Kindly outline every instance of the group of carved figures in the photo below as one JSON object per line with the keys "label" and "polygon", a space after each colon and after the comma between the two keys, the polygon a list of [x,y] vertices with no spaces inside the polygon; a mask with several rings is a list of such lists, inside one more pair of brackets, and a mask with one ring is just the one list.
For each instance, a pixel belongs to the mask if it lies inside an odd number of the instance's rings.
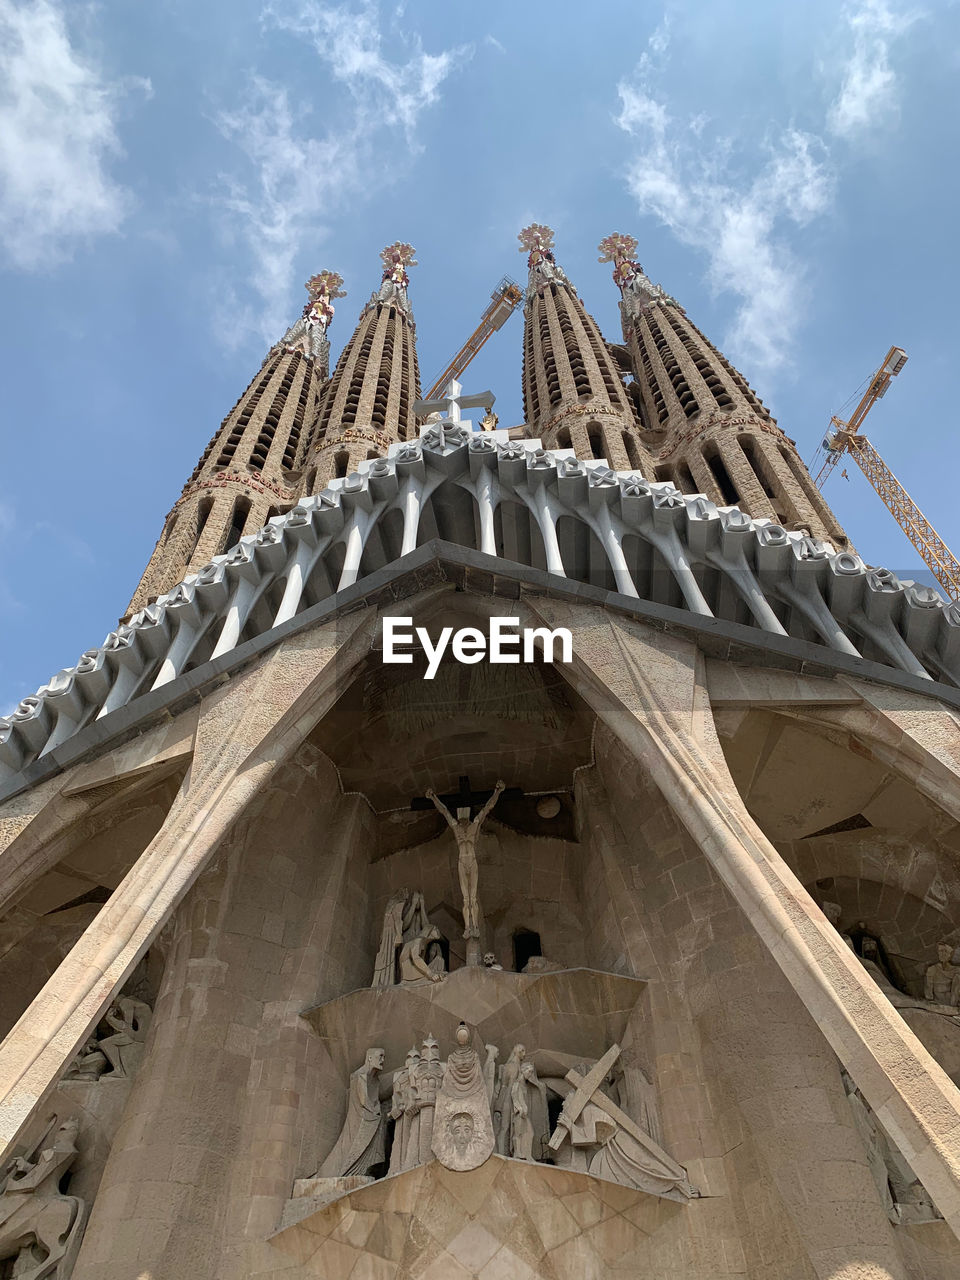
{"label": "group of carved figures", "polygon": [[897,988],[885,966],[881,940],[869,933],[861,922],[853,932],[842,930],[840,923],[842,908],[838,903],[827,901],[822,903],[822,911],[890,1002],[897,1008],[917,1008],[941,1014],[960,1022],[960,967],[952,962],[957,943],[944,939],[937,944],[938,960],[925,967],[924,974],[924,995],[922,999],[910,995]]}
{"label": "group of carved figures", "polygon": [[[385,1052],[380,1048],[368,1049],[364,1063],[351,1075],[346,1118],[339,1137],[319,1171],[320,1178],[400,1173],[435,1158],[448,1168],[460,1171],[476,1168],[495,1152],[521,1160],[549,1162],[666,1198],[682,1200],[695,1195],[684,1170],[658,1145],[659,1129],[651,1086],[639,1068],[617,1069],[621,1049],[616,1044],[595,1064],[580,1063],[563,1077],[540,1077],[522,1045],[515,1045],[498,1070],[496,1046],[486,1045],[484,1058],[470,1045],[471,1033],[462,1021],[457,1030],[457,1046],[442,1063],[438,1043],[431,1035],[408,1053],[404,1065],[384,1079]],[[563,1100],[552,1134],[548,1094]],[[393,1141],[387,1166],[386,1145],[387,1121],[394,1120]]]}

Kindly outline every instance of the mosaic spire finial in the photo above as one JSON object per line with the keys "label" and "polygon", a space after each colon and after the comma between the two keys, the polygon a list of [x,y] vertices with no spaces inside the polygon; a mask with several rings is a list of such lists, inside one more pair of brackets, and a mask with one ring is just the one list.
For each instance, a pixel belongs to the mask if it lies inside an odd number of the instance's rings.
{"label": "mosaic spire finial", "polygon": [[381,250],[380,256],[383,271],[380,289],[372,294],[368,307],[381,303],[386,303],[394,306],[412,322],[412,312],[406,290],[409,284],[407,268],[418,265],[414,257],[415,251],[412,245],[405,242],[397,241]]}
{"label": "mosaic spire finial", "polygon": [[347,295],[342,289],[343,279],[338,273],[325,270],[311,277],[305,285],[309,297],[300,317],[281,339],[282,346],[291,351],[301,351],[306,358],[314,360],[319,358],[325,370],[329,355],[329,345],[326,334],[335,312],[333,300]]}
{"label": "mosaic spire finial", "polygon": [[519,232],[520,251],[528,254],[529,275],[527,293],[528,298],[546,283],[552,281],[568,284],[570,283],[562,269],[557,265],[553,254],[554,234],[553,229],[544,224],[532,223]]}
{"label": "mosaic spire finial", "polygon": [[598,245],[600,256],[597,260],[602,263],[609,262],[614,264],[613,279],[621,292],[628,316],[633,316],[639,308],[653,301],[674,301],[660,286],[652,283],[635,257],[638,246],[637,238],[623,233],[612,233],[604,238]]}

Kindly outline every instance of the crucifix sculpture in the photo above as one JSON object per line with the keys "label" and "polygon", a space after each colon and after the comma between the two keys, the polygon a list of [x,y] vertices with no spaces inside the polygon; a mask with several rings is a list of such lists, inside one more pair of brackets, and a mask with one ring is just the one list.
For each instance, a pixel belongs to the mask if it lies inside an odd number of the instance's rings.
{"label": "crucifix sculpture", "polygon": [[[477,843],[480,827],[499,799],[506,786],[500,779],[475,818],[471,818],[473,795],[470,791],[467,778],[461,778],[461,792],[442,799],[431,789],[426,790],[426,797],[444,817],[454,834],[458,850],[458,872],[463,901],[464,938],[468,941],[468,963],[479,964],[479,916]],[[456,817],[452,815],[444,800],[453,800],[456,807]]]}

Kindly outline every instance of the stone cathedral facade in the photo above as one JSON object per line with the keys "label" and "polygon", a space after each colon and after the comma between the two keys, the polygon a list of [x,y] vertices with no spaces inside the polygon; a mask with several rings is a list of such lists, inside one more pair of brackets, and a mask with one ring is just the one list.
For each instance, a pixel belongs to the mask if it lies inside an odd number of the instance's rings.
{"label": "stone cathedral facade", "polygon": [[[743,377],[638,263],[632,237],[609,235],[599,246],[621,296],[622,335],[607,341],[554,254],[551,229],[533,224],[519,236],[528,264],[522,354],[525,423],[501,429],[488,392],[421,400],[407,243],[383,250],[383,275],[331,372],[328,330],[344,281],[331,271],[308,281],[308,304],[222,422],[169,514],[121,625],[0,722],[0,1280],[606,1280],[956,1280],[960,1266],[960,607],[879,567],[851,546],[787,438]],[[515,660],[491,662],[483,644],[513,627]],[[397,627],[430,638],[414,644],[390,661]]]}

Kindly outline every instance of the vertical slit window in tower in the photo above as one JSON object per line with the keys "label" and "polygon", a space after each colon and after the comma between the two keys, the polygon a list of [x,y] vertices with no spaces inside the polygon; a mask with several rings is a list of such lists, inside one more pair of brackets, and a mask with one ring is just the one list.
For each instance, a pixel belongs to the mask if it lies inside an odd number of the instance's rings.
{"label": "vertical slit window in tower", "polygon": [[300,368],[301,374],[301,384],[296,408],[284,451],[282,463],[285,468],[292,469],[298,461],[299,446],[311,384],[311,368],[307,362],[303,361]]}
{"label": "vertical slit window in tower", "polygon": [[242,536],[251,507],[251,499],[242,496],[237,498],[234,504],[231,523],[226,535],[223,545],[220,549],[220,553],[227,551],[237,544]]}
{"label": "vertical slit window in tower", "polygon": [[715,443],[711,443],[703,449],[703,456],[718,485],[724,501],[728,505],[737,505],[740,501],[740,494],[729,473],[723,459],[720,455],[718,447]]}
{"label": "vertical slit window in tower", "polygon": [[848,541],[832,512],[801,461],[788,447],[780,445],[780,453],[798,484],[815,511],[824,521],[832,536],[845,546]]}
{"label": "vertical slit window in tower", "polygon": [[622,436],[623,442],[631,469],[637,470],[641,470],[641,461],[637,442],[632,433],[628,431],[623,431]]}
{"label": "vertical slit window in tower", "polygon": [[334,459],[334,478],[346,478],[349,464],[349,453],[345,449],[336,453]]}
{"label": "vertical slit window in tower", "polygon": [[193,547],[190,552],[191,558],[198,547],[210,514],[213,504],[213,499],[208,497],[201,500],[197,509],[197,519],[195,537]]}
{"label": "vertical slit window in tower", "polygon": [[683,493],[689,494],[698,492],[697,486],[689,466],[686,462],[681,462],[677,464],[675,483],[676,487]]}
{"label": "vertical slit window in tower", "polygon": [[611,358],[603,343],[595,324],[590,317],[585,317],[584,324],[590,345],[598,365],[607,395],[611,403],[619,406],[623,404],[622,387],[619,376],[615,376],[611,364]]}
{"label": "vertical slit window in tower", "polygon": [[670,465],[664,464],[655,467],[655,480],[662,483],[673,483],[673,470]]}
{"label": "vertical slit window in tower", "polygon": [[736,437],[744,453],[766,496],[772,500],[776,501],[782,496],[774,486],[768,476],[762,457],[758,455],[756,443],[750,435],[742,434]]}
{"label": "vertical slit window in tower", "polygon": [[606,458],[606,451],[603,436],[603,432],[599,423],[593,422],[588,423],[587,434],[591,452],[594,459],[600,460]]}

